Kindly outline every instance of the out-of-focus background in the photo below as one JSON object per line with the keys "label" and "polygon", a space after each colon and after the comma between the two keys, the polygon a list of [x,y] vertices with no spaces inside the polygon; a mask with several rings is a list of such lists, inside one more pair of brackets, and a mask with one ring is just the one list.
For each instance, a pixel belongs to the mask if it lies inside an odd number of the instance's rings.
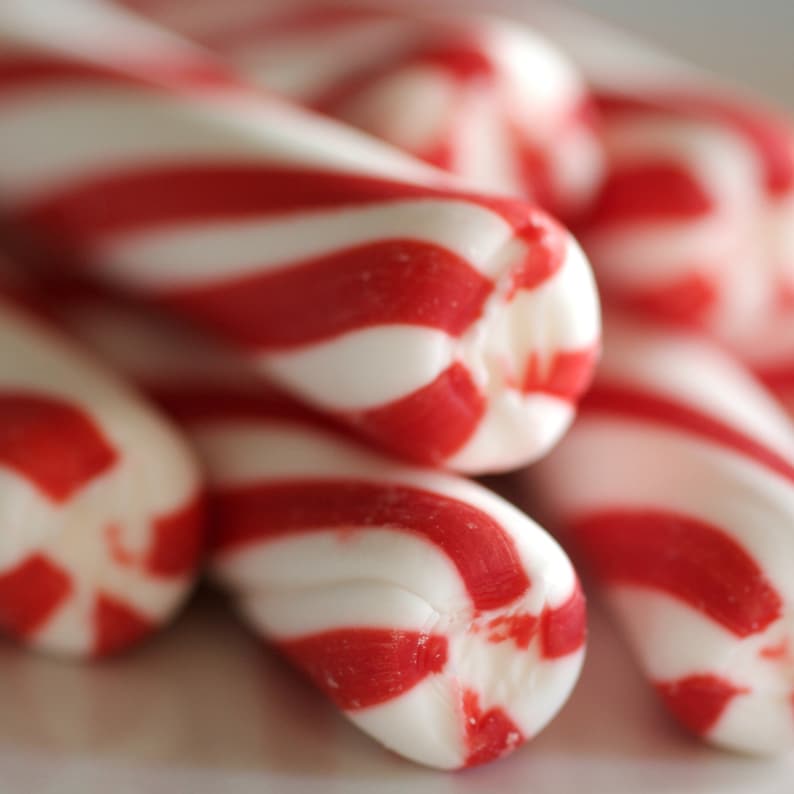
{"label": "out-of-focus background", "polygon": [[577,7],[636,32],[698,64],[713,70],[733,82],[738,82],[794,109],[794,0],[649,0],[564,0],[570,7]]}

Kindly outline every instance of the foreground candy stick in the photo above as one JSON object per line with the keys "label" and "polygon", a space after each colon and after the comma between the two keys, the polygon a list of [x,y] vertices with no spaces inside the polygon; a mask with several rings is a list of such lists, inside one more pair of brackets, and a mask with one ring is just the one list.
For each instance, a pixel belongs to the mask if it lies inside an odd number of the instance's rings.
{"label": "foreground candy stick", "polygon": [[99,2],[13,1],[0,8],[0,203],[21,227],[82,260],[93,275],[199,322],[240,349],[281,386],[353,426],[380,445],[410,458],[473,472],[506,469],[542,455],[567,427],[593,366],[598,344],[598,302],[586,261],[571,237],[542,213],[520,202],[468,196],[442,185],[444,175],[356,133],[240,87],[202,52]]}
{"label": "foreground candy stick", "polygon": [[190,453],[171,428],[119,382],[37,320],[3,300],[0,304],[0,524],[4,527],[0,544],[0,630],[35,648],[71,656],[100,656],[126,649],[167,621],[186,598],[195,576],[204,541],[199,476]]}
{"label": "foreground candy stick", "polygon": [[427,13],[370,4],[304,0],[261,3],[239,0],[219,4],[213,0],[174,0],[136,5],[161,23],[213,49],[260,84],[360,128],[427,161],[465,177],[473,185],[507,194],[528,196],[564,220],[579,213],[592,196],[602,173],[602,156],[591,101],[583,81],[563,54],[527,28],[510,22],[476,15]]}
{"label": "foreground candy stick", "polygon": [[646,673],[669,709],[688,729],[723,747],[765,753],[790,749],[794,744],[794,622],[794,433],[788,420],[763,389],[729,358],[693,338],[623,325],[607,329],[605,359],[574,427],[555,452],[526,475],[548,525],[562,529],[603,588]]}
{"label": "foreground candy stick", "polygon": [[256,629],[276,644],[359,727],[396,752],[421,763],[448,769],[483,763],[502,756],[539,732],[565,702],[579,674],[584,645],[584,605],[573,570],[563,552],[535,523],[477,484],[422,469],[403,467],[313,425],[273,416],[255,423],[231,420],[206,425],[197,433],[197,444],[212,468],[217,527],[214,552],[214,574],[237,597],[239,608]]}
{"label": "foreground candy stick", "polygon": [[603,295],[649,314],[687,322],[734,346],[753,367],[773,374],[786,364],[789,376],[794,369],[794,332],[785,332],[787,350],[779,342],[781,327],[791,326],[791,304],[794,293],[794,123],[781,114],[636,40],[549,4],[536,9],[534,21],[577,62],[595,93],[603,114],[609,176],[587,226],[580,233],[595,266]]}
{"label": "foreground candy stick", "polygon": [[[212,570],[254,630],[276,646],[360,728],[391,749],[417,762],[448,769],[479,764],[501,757],[538,733],[565,702],[578,676],[584,653],[585,606],[572,566],[555,542],[530,519],[481,486],[427,469],[405,466],[369,451],[316,416],[231,370],[230,358],[185,334],[98,299],[64,300],[61,317],[80,336],[156,396],[180,419],[201,453],[209,475],[214,524]],[[199,370],[190,360],[198,355],[204,364]]]}

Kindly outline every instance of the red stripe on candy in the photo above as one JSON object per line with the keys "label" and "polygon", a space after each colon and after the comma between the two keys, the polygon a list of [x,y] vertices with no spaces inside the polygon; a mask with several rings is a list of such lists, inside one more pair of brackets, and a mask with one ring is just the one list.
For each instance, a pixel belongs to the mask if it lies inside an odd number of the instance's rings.
{"label": "red stripe on candy", "polygon": [[[448,171],[453,170],[454,156],[454,147],[449,132],[438,135],[438,139],[424,149],[418,149],[411,151],[414,156],[440,169]],[[450,119],[446,123],[451,126],[454,122]]]}
{"label": "red stripe on candy", "polygon": [[93,655],[97,658],[117,653],[137,643],[153,631],[154,627],[151,621],[129,606],[117,599],[101,593],[96,599],[93,617],[95,633]]}
{"label": "red stripe on candy", "polygon": [[693,609],[708,616],[740,638],[760,632],[781,616],[782,598],[766,579],[761,568],[738,543],[717,527],[695,519],[669,511],[647,510],[626,510],[616,508],[578,518],[571,527],[576,542],[589,566],[605,582],[654,589],[683,601]]}
{"label": "red stripe on candy", "polygon": [[480,85],[485,81],[494,77],[496,68],[492,60],[481,45],[463,35],[435,42],[418,50],[408,64],[427,65],[440,69],[460,83],[475,82]]}
{"label": "red stripe on candy", "polygon": [[773,645],[766,646],[760,649],[758,654],[760,658],[769,661],[791,661],[791,650],[789,644],[789,640],[786,638]]}
{"label": "red stripe on candy", "polygon": [[184,222],[243,218],[369,203],[380,200],[429,197],[433,192],[425,188],[382,180],[321,171],[288,169],[254,163],[233,165],[198,163],[122,171],[84,181],[35,204],[17,218],[18,222],[45,229],[78,242],[89,243],[104,236]]}
{"label": "red stripe on candy", "polygon": [[186,576],[196,572],[203,556],[205,544],[205,506],[203,497],[197,495],[175,511],[158,517],[153,521],[153,536],[146,562],[147,570],[155,576],[171,577]]}
{"label": "red stripe on candy", "polygon": [[541,653],[545,659],[556,659],[578,651],[584,646],[586,638],[586,613],[584,596],[577,581],[575,590],[569,599],[557,608],[546,608],[539,616],[526,613],[519,613],[500,615],[490,620],[486,625],[488,631],[487,640],[492,643],[499,644],[509,639],[513,641],[518,649],[527,650],[535,636],[540,632],[541,642]]}
{"label": "red stripe on candy", "polygon": [[147,169],[141,167],[128,171],[120,171],[72,185],[17,214],[15,223],[46,230],[57,238],[88,246],[104,236],[184,222],[243,218],[321,209],[332,209],[390,201],[417,199],[462,201],[490,210],[505,220],[518,234],[533,242],[542,234],[564,234],[563,230],[546,214],[523,201],[489,197],[372,177],[315,170],[286,169],[260,163],[212,164],[198,162]]}
{"label": "red stripe on candy", "polygon": [[636,163],[613,168],[605,181],[589,215],[582,223],[586,232],[590,226],[601,228],[641,222],[661,222],[702,217],[714,211],[714,203],[710,197],[687,169],[677,163],[660,161]]}
{"label": "red stripe on candy", "polygon": [[417,536],[438,547],[456,567],[476,608],[485,611],[501,607],[514,601],[529,589],[530,583],[512,539],[497,522],[484,512],[461,501],[424,490],[396,484],[380,484],[339,479],[252,486],[221,491],[214,495],[216,536],[214,540],[217,551],[225,552],[249,544],[278,539],[288,535],[343,528],[352,531],[356,529],[400,531]]}
{"label": "red stripe on candy", "polygon": [[573,403],[589,388],[594,374],[600,351],[598,345],[576,351],[565,351],[554,353],[547,364],[542,364],[540,356],[534,353],[530,355],[523,378],[522,390],[525,394],[538,393],[546,393]]}
{"label": "red stripe on candy", "polygon": [[113,466],[117,459],[117,454],[90,418],[77,408],[59,400],[28,393],[0,393],[0,465],[7,466],[27,479],[52,501],[64,502],[78,490]]}
{"label": "red stripe on candy", "polygon": [[626,308],[638,313],[685,327],[697,327],[703,323],[707,315],[716,304],[720,295],[720,286],[717,279],[698,272],[694,272],[663,283],[643,289],[638,287],[613,292],[613,297]]}
{"label": "red stripe on candy", "polygon": [[573,653],[584,647],[586,640],[586,606],[585,597],[577,580],[574,591],[567,601],[556,608],[548,608],[542,613],[540,630],[543,656],[548,659],[556,659]]}
{"label": "red stripe on candy", "polygon": [[521,237],[529,246],[522,261],[513,267],[510,272],[511,286],[505,297],[509,302],[519,291],[536,289],[559,271],[565,262],[567,246],[567,234],[555,225],[543,223],[529,223],[521,232]]}
{"label": "red stripe on candy", "polygon": [[374,439],[380,444],[401,455],[421,463],[440,464],[464,445],[473,434],[485,412],[486,400],[472,379],[466,367],[461,364],[454,364],[429,384],[403,398],[381,407],[359,412],[339,415],[364,436]]}
{"label": "red stripe on candy", "polygon": [[692,434],[733,451],[767,468],[794,483],[794,465],[774,451],[764,446],[753,439],[718,420],[674,400],[636,388],[616,383],[598,382],[584,397],[579,406],[580,415],[601,413],[618,415],[622,418],[637,419],[656,423]]}
{"label": "red stripe on candy", "polygon": [[365,628],[343,628],[296,639],[278,641],[277,645],[287,658],[306,674],[316,686],[343,710],[352,711],[377,705],[396,698],[413,688],[428,676],[441,672],[447,660],[447,640],[443,636],[393,629]]}
{"label": "red stripe on candy", "polygon": [[516,613],[507,615],[500,615],[490,620],[486,625],[489,632],[487,638],[488,642],[499,644],[511,639],[519,650],[526,650],[537,633],[539,621],[538,616],[527,613]]}
{"label": "red stripe on candy", "polygon": [[335,429],[339,432],[347,432],[336,426],[331,419],[264,385],[245,387],[226,386],[215,383],[199,384],[190,383],[175,385],[144,385],[145,393],[174,419],[185,424],[216,421],[255,420],[282,420]]}
{"label": "red stripe on candy", "polygon": [[124,87],[139,87],[172,90],[236,89],[243,90],[234,77],[211,61],[158,62],[119,60],[114,64],[100,64],[86,61],[50,58],[16,57],[12,54],[5,58],[0,58],[0,98],[5,93],[45,86],[60,85],[64,83],[84,84],[92,87],[99,82]]}
{"label": "red stripe on candy", "polygon": [[462,702],[467,752],[464,767],[471,767],[492,761],[509,753],[523,742],[524,738],[520,730],[501,708],[492,708],[483,712],[479,702],[479,695],[472,690],[467,689],[463,691]]}
{"label": "red stripe on candy", "polygon": [[305,261],[292,262],[280,270],[163,294],[158,300],[169,308],[176,310],[242,344],[260,350],[278,350],[326,340],[344,333],[383,324],[413,324],[440,330],[458,337],[481,315],[483,306],[493,287],[492,282],[478,273],[464,260],[445,249],[429,243],[395,239],[368,244]]}
{"label": "red stripe on candy", "polygon": [[682,725],[697,735],[707,734],[716,724],[733,698],[750,690],[737,686],[726,680],[709,674],[691,676],[671,682],[656,682],[655,687],[664,704]]}
{"label": "red stripe on candy", "polygon": [[705,118],[724,124],[745,139],[746,143],[753,148],[763,167],[765,187],[770,196],[779,197],[794,188],[794,130],[789,122],[781,114],[743,102],[737,103],[729,98],[712,95],[662,93],[654,96],[640,98],[622,95],[605,94],[598,96],[598,105],[605,113],[643,110],[648,111],[661,110],[691,118]]}
{"label": "red stripe on candy", "polygon": [[0,575],[0,629],[17,637],[26,637],[32,634],[43,625],[72,592],[72,580],[67,572],[52,563],[44,555],[34,555]]}
{"label": "red stripe on candy", "polygon": [[770,389],[775,392],[786,392],[794,387],[794,361],[786,361],[786,362],[770,365],[761,365],[754,370],[754,374]]}

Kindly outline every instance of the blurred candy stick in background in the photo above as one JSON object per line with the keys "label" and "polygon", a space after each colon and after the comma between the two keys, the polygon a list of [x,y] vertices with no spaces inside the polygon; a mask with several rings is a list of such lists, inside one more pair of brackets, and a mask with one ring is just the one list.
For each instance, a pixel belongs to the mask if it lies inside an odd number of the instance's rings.
{"label": "blurred candy stick in background", "polygon": [[167,27],[213,50],[258,84],[277,91],[302,104],[356,126],[424,160],[463,177],[475,188],[530,198],[563,220],[574,218],[587,206],[602,177],[603,159],[592,100],[582,78],[563,52],[522,24],[473,13],[444,14],[399,4],[310,0],[262,2],[231,0],[221,5],[211,0],[168,0],[140,3],[130,0],[125,3]]}
{"label": "blurred candy stick in background", "polygon": [[794,402],[794,125],[784,112],[764,105],[762,101],[607,25],[552,4],[532,4],[532,22],[577,63],[597,101],[604,129],[608,177],[589,217],[576,229],[595,267],[602,296],[648,317],[681,323],[708,334],[735,353],[790,407]]}
{"label": "blurred candy stick in background", "polygon": [[519,476],[525,491],[521,501],[566,538],[611,605],[641,665],[667,707],[685,727],[716,744],[736,750],[767,753],[789,750],[794,742],[794,655],[792,609],[794,598],[794,428],[777,404],[742,367],[710,344],[688,334],[650,328],[626,320],[607,323],[604,359],[574,427],[551,456]]}

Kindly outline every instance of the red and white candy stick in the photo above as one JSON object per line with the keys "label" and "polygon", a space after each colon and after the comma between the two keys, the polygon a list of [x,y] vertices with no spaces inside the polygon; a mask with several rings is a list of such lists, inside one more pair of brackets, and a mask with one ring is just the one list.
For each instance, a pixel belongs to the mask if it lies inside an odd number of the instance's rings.
{"label": "red and white candy stick", "polygon": [[565,702],[578,676],[584,649],[584,604],[572,567],[562,551],[535,523],[481,486],[452,476],[399,465],[316,425],[274,417],[253,422],[229,420],[203,426],[195,438],[213,473],[213,494],[218,524],[213,563],[215,574],[237,598],[239,608],[255,628],[278,646],[359,727],[396,752],[422,763],[448,770],[498,759],[538,733]]}
{"label": "red and white candy stick", "polygon": [[[247,621],[311,679],[357,726],[391,749],[414,761],[447,769],[483,763],[501,757],[538,733],[565,702],[578,676],[584,653],[585,610],[576,576],[564,553],[540,527],[494,494],[459,477],[398,463],[368,450],[321,419],[230,369],[231,358],[168,326],[98,299],[64,300],[59,311],[76,334],[164,402],[182,422],[201,454],[208,471],[215,530],[211,564],[216,579],[229,591]],[[200,371],[190,359],[203,361]]]}
{"label": "red and white candy stick", "polygon": [[426,161],[456,173],[481,189],[529,197],[564,220],[577,215],[592,197],[602,175],[602,155],[590,99],[583,81],[561,51],[527,28],[505,20],[460,13],[445,15],[368,3],[325,2],[318,0],[258,3],[236,0],[220,5],[212,0],[149,3],[138,8],[167,26],[213,49],[257,82],[302,103],[358,127]]}
{"label": "red and white candy stick", "polygon": [[794,747],[794,436],[790,422],[767,393],[733,360],[695,338],[626,324],[607,328],[605,359],[575,425],[556,451],[526,475],[548,524],[564,530],[606,594],[642,666],[668,708],[688,729],[723,747],[761,753],[776,752]]}
{"label": "red and white candy stick", "polygon": [[602,110],[609,174],[591,217],[581,232],[585,247],[594,262],[604,296],[653,316],[682,321],[705,330],[719,340],[735,347],[750,364],[774,370],[774,357],[784,353],[778,343],[770,355],[769,342],[777,338],[780,327],[790,324],[794,277],[794,126],[790,119],[641,42],[598,23],[549,5],[535,12],[535,22],[576,61],[590,85]]}
{"label": "red and white candy stick", "polygon": [[0,7],[0,204],[21,227],[82,260],[93,275],[191,318],[246,352],[262,371],[292,393],[353,426],[381,446],[416,460],[473,472],[506,469],[544,454],[569,424],[577,398],[589,380],[598,346],[598,305],[588,266],[574,240],[542,213],[520,202],[471,196],[444,185],[445,175],[342,127],[244,88],[199,50],[100,2],[44,0],[34,5],[16,0]]}
{"label": "red and white candy stick", "polygon": [[38,320],[2,299],[0,303],[0,522],[4,528],[0,542],[0,631],[36,649],[82,657],[112,654],[139,642],[172,616],[190,591],[204,548],[203,514],[200,505],[201,480],[192,456],[173,429],[122,384]]}

